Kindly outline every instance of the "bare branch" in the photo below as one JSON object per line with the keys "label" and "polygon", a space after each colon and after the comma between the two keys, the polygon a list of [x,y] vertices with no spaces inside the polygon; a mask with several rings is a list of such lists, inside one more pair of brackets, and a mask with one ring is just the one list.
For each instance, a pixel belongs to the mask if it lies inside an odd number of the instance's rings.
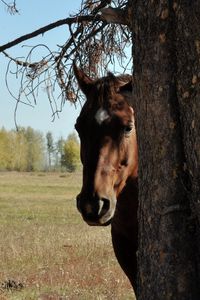
{"label": "bare branch", "polygon": [[71,25],[72,23],[87,22],[94,20],[94,18],[99,19],[97,18],[101,19],[101,17],[99,16],[98,16],[89,15],[85,16],[70,18],[63,19],[50,24],[39,29],[34,31],[33,32],[22,36],[8,43],[1,46],[0,47],[0,52],[5,51],[5,50],[14,46],[20,43],[33,38],[37,36],[53,29],[60,26],[65,25]]}
{"label": "bare branch", "polygon": [[[81,8],[77,15],[52,23],[33,32],[20,37],[0,47],[0,51],[9,59],[8,68],[6,74],[6,84],[9,91],[16,101],[16,110],[19,103],[25,102],[28,105],[35,105],[40,90],[45,90],[47,94],[52,112],[53,118],[61,111],[67,100],[75,104],[77,100],[81,101],[82,95],[79,91],[74,76],[72,65],[72,61],[76,61],[84,70],[94,77],[105,75],[111,63],[114,71],[116,67],[121,66],[125,71],[131,58],[127,58],[126,50],[129,46],[131,42],[131,33],[129,30],[127,18],[127,1],[123,0],[82,0]],[[16,58],[12,57],[4,50],[12,47],[22,42],[44,33],[62,25],[67,25],[69,30],[69,37],[63,45],[59,45],[57,49],[51,50],[47,45],[41,44],[32,47],[25,58]],[[13,86],[9,87],[9,78],[15,76],[15,82],[19,84],[19,89],[17,95],[12,91]],[[35,53],[38,58],[38,53],[42,53],[41,58],[37,61],[34,60]],[[106,7],[111,4],[114,7]]]}
{"label": "bare branch", "polygon": [[22,61],[18,59],[15,59],[9,55],[9,54],[4,51],[2,51],[3,54],[12,61],[16,63],[16,64],[20,66],[25,67],[35,68],[38,63],[39,62],[30,63]]}
{"label": "bare branch", "polygon": [[7,3],[6,1],[2,0],[0,0],[7,8],[7,11],[12,15],[16,14],[18,13],[19,15],[19,12],[16,6],[16,2],[15,0],[11,3]]}

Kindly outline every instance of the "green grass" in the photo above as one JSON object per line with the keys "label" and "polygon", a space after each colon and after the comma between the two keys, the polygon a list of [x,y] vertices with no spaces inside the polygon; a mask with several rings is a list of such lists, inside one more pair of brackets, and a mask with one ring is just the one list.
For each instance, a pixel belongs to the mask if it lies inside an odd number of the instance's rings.
{"label": "green grass", "polygon": [[[121,300],[134,299],[132,289],[126,277],[116,261],[111,244],[110,227],[103,228],[99,227],[90,227],[84,223],[80,215],[76,210],[75,197],[80,190],[81,184],[81,174],[37,173],[27,173],[1,172],[0,177],[0,295],[0,300],[62,300],[66,299],[79,300],[102,300],[106,299]],[[10,280],[23,284],[23,288],[19,289],[14,288],[9,289],[4,286]]]}

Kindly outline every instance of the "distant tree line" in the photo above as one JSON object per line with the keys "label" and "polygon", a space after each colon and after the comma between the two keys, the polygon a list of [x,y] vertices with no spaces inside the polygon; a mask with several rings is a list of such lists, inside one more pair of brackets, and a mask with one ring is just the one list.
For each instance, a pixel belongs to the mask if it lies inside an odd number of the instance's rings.
{"label": "distant tree line", "polygon": [[8,170],[13,171],[26,171],[30,172],[37,171],[68,171],[73,172],[80,166],[79,153],[79,143],[75,134],[71,133],[65,141],[62,137],[55,141],[51,132],[47,132],[46,137],[40,132],[30,127],[25,128],[23,127],[17,131],[13,130],[7,130],[3,128],[0,129],[0,171]]}
{"label": "distant tree line", "polygon": [[61,170],[65,169],[70,172],[74,172],[80,165],[80,147],[75,133],[70,133],[65,141],[61,136],[55,143],[53,137],[53,136],[51,132],[47,132],[46,137],[46,142],[48,161],[48,169],[53,170],[59,170],[61,167]]}

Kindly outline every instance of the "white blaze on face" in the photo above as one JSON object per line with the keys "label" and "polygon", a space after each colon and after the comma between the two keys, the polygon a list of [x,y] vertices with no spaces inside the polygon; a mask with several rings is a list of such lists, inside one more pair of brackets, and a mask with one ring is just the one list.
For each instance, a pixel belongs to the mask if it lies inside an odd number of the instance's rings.
{"label": "white blaze on face", "polygon": [[95,118],[98,124],[101,125],[105,120],[109,118],[109,114],[108,113],[105,109],[101,108],[97,111],[97,112],[95,116]]}

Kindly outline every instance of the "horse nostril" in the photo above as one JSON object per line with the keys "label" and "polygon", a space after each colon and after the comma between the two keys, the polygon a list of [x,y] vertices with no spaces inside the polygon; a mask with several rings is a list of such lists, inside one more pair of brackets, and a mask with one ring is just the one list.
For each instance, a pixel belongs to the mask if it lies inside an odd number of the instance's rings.
{"label": "horse nostril", "polygon": [[93,195],[92,197],[88,197],[87,195],[79,194],[76,199],[77,203],[77,208],[81,214],[84,220],[90,225],[108,225],[114,213],[114,208],[115,206],[112,201],[106,198],[101,198],[97,195]]}
{"label": "horse nostril", "polygon": [[109,210],[110,206],[110,200],[106,199],[107,198],[103,198],[100,200],[101,206],[100,204],[99,215],[101,216],[103,215]]}
{"label": "horse nostril", "polygon": [[99,223],[102,225],[109,225],[114,214],[116,201],[113,198],[113,201],[105,198],[101,198],[101,203],[103,203],[101,210],[99,213]]}

